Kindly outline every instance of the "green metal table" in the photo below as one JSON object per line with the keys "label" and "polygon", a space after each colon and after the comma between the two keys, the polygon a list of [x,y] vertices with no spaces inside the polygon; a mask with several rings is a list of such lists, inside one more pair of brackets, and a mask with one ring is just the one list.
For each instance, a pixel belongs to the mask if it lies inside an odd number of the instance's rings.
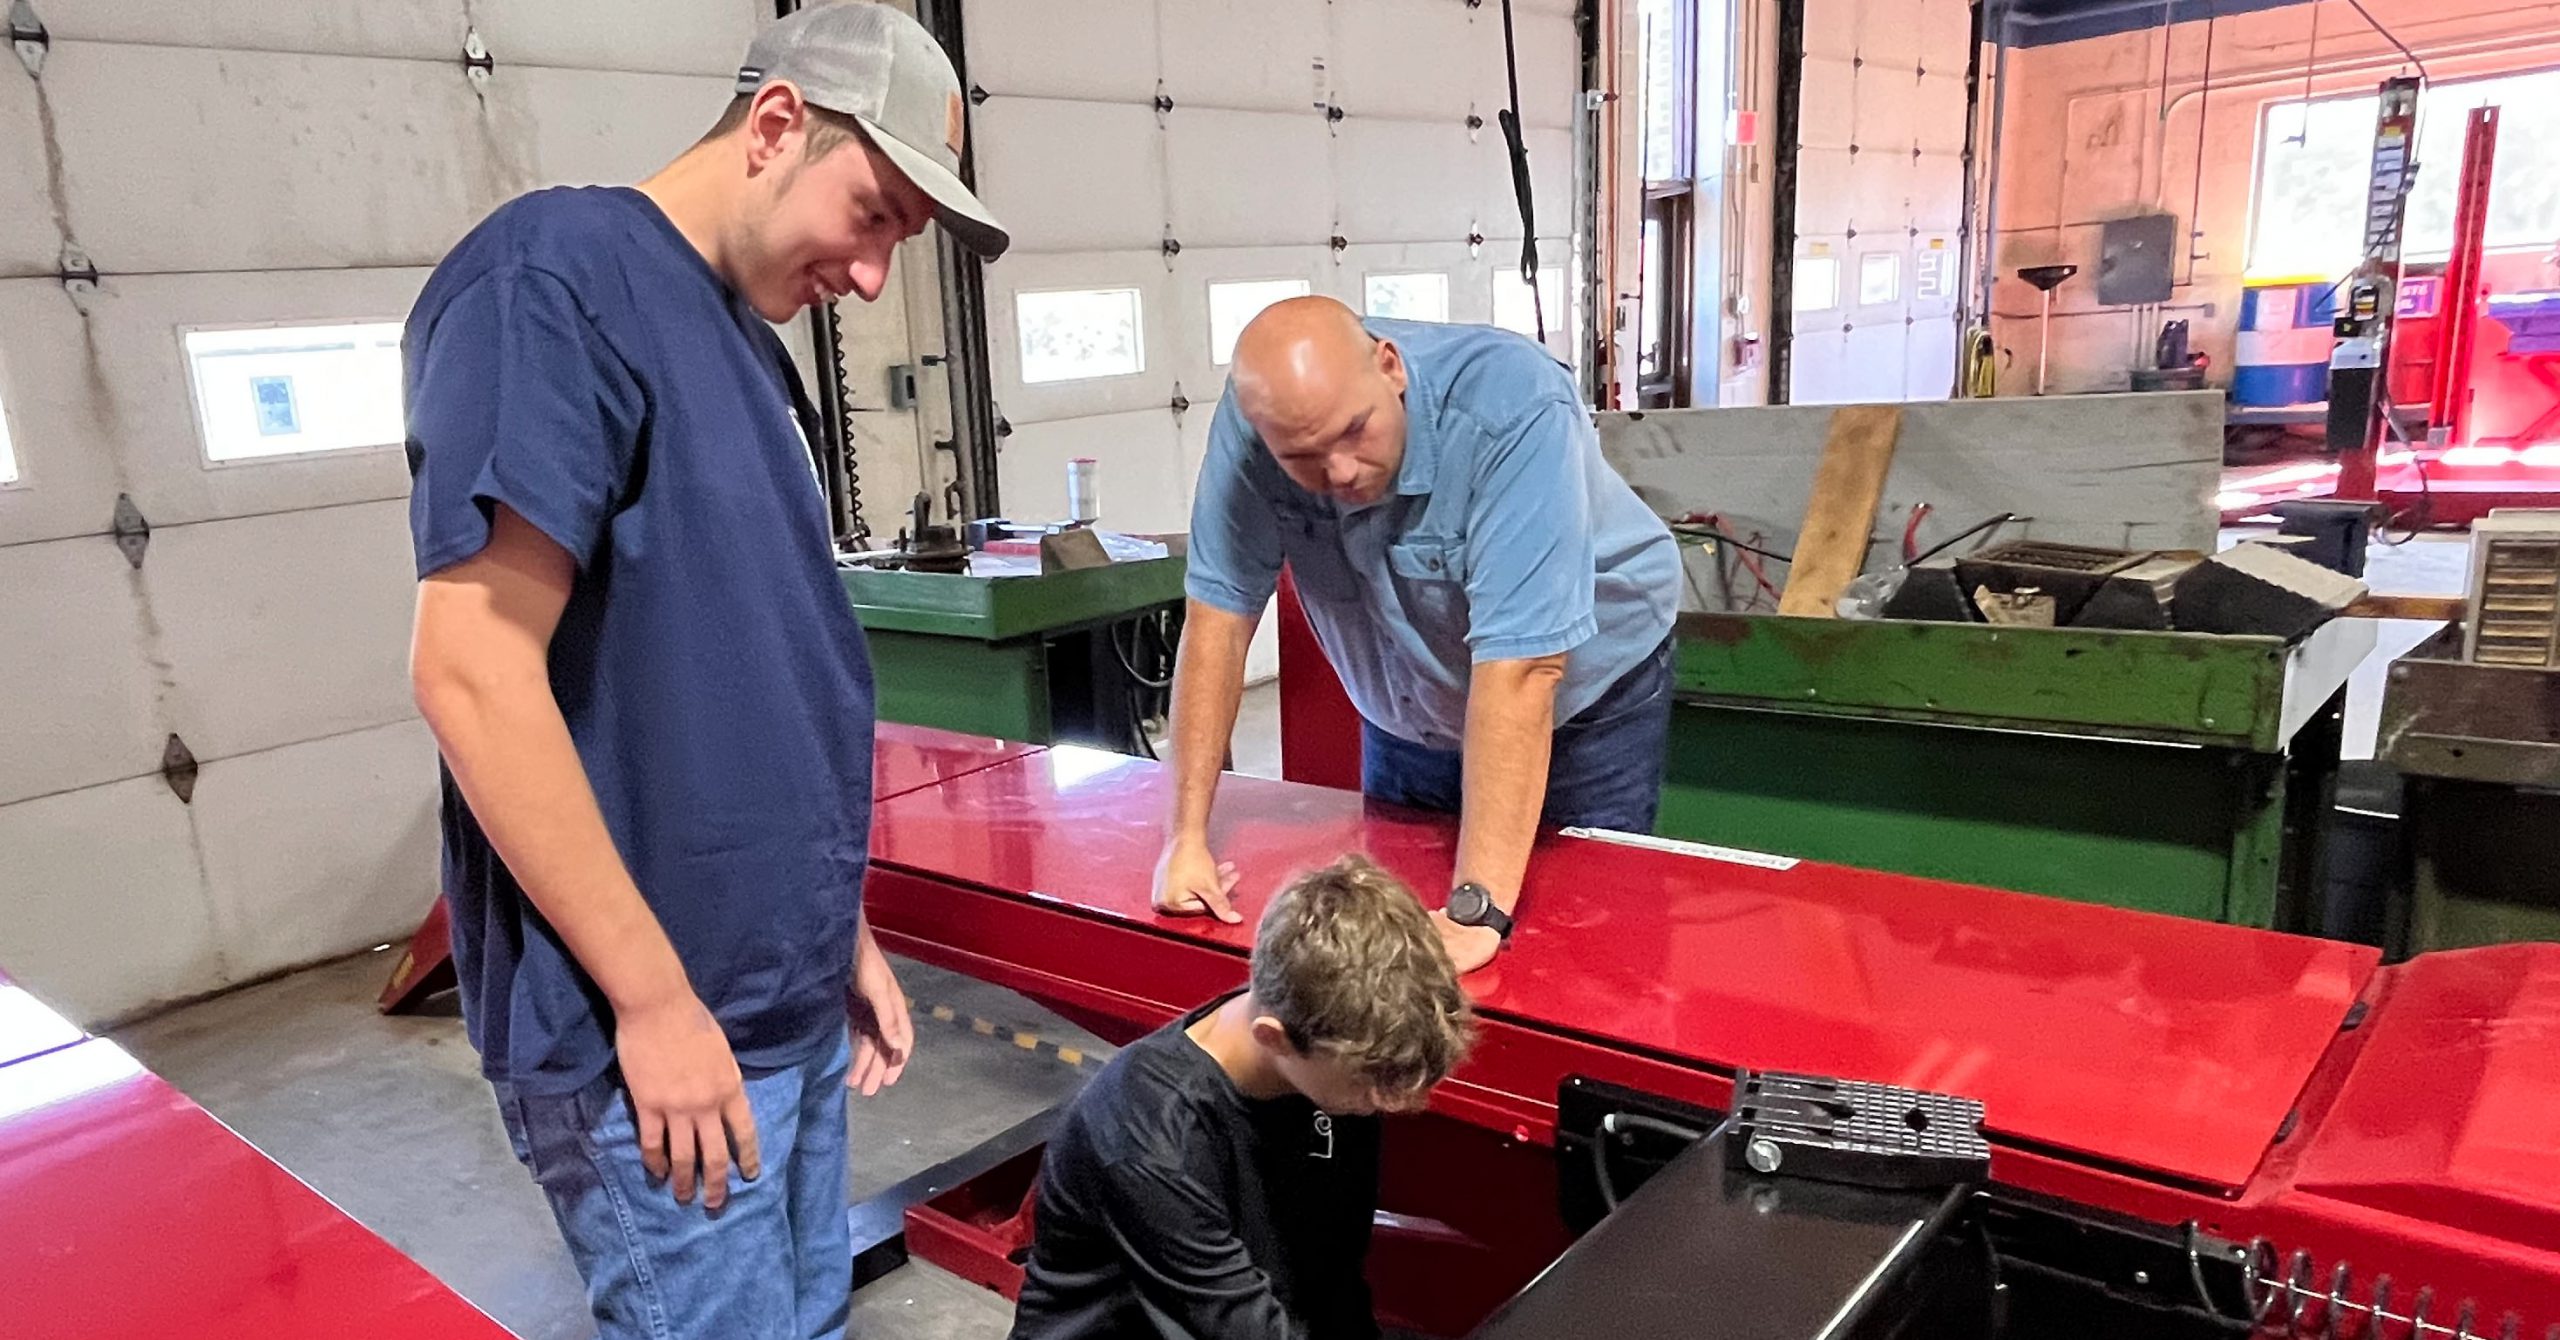
{"label": "green metal table", "polygon": [[2408,860],[2409,903],[2394,918],[2392,949],[2407,953],[2526,940],[2560,941],[2560,861],[2552,854],[2560,823],[2560,669],[2463,662],[2461,629],[2451,627],[2392,664],[2381,710],[2381,756],[2406,778],[2402,812]]}
{"label": "green metal table", "polygon": [[2266,638],[1714,614],[1684,616],[1680,626],[1671,748],[1659,830],[1667,836],[2244,925],[2314,931],[2319,832],[2334,781],[2347,677],[2375,644],[2369,621],[2337,619],[2297,646]]}
{"label": "green metal table", "polygon": [[1119,748],[1124,737],[1111,726],[1111,705],[1097,691],[1114,654],[1101,637],[1115,624],[1170,608],[1178,621],[1183,598],[1184,560],[1172,556],[1048,574],[961,575],[850,568],[841,571],[845,589],[869,637],[880,718],[1041,744],[1072,742]]}

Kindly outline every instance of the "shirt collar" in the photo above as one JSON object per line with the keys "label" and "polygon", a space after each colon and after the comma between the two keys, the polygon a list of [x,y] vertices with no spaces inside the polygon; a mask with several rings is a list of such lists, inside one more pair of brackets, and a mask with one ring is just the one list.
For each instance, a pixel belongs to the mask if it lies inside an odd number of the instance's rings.
{"label": "shirt collar", "polygon": [[[1441,441],[1437,409],[1440,397],[1417,358],[1417,352],[1408,344],[1398,344],[1409,382],[1403,397],[1406,423],[1404,450],[1394,489],[1395,495],[1414,496],[1430,494],[1436,483]],[[1392,338],[1371,327],[1372,335],[1381,338]]]}

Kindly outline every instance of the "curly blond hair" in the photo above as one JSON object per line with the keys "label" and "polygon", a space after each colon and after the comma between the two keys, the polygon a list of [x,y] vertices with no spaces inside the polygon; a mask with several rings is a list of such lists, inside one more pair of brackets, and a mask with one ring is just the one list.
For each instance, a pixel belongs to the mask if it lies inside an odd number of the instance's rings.
{"label": "curly blond hair", "polygon": [[1456,1069],[1473,1043],[1474,1020],[1450,959],[1425,909],[1402,883],[1362,855],[1354,854],[1293,881],[1273,899],[1260,920],[1251,965],[1251,987],[1257,1004],[1280,1022],[1299,1051],[1342,1058],[1383,1096],[1393,1099],[1415,1099]]}

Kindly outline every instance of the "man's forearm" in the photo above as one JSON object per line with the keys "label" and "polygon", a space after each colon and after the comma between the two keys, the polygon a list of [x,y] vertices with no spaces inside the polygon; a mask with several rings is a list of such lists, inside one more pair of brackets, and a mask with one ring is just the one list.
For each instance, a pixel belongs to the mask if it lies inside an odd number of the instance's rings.
{"label": "man's forearm", "polygon": [[1256,621],[1194,600],[1189,602],[1176,664],[1172,711],[1172,766],[1175,780],[1173,808],[1168,818],[1168,837],[1174,840],[1203,838],[1240,706],[1245,661]]}
{"label": "man's forearm", "polygon": [[471,811],[512,874],[618,1012],[626,1013],[690,996],[691,986],[669,939],[630,877],[613,843],[546,678],[537,668],[483,663],[422,669],[417,678],[419,703]]}
{"label": "man's forearm", "polygon": [[1563,678],[1563,656],[1477,663],[1471,674],[1463,747],[1463,801],[1455,880],[1478,883],[1507,911],[1516,906],[1544,801],[1553,737],[1555,694]]}

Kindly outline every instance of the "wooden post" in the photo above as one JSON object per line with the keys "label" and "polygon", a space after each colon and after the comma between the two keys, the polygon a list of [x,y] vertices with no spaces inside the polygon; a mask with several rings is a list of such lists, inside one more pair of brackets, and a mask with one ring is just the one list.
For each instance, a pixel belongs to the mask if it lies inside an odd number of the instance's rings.
{"label": "wooden post", "polygon": [[1898,438],[1902,409],[1893,405],[1852,405],[1834,410],[1779,607],[1780,614],[1826,618],[1835,617],[1836,603],[1847,586],[1860,574]]}

